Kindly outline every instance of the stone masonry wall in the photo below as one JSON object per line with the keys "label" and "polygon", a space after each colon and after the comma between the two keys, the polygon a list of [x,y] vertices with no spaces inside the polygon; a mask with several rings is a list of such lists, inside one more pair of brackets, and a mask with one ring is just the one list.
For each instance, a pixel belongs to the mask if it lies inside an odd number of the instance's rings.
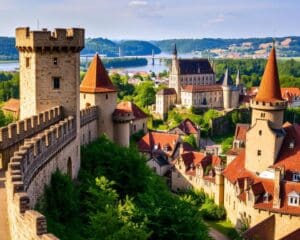
{"label": "stone masonry wall", "polygon": [[5,127],[0,128],[0,167],[6,169],[8,163],[10,159],[13,155],[15,151],[17,151],[20,145],[23,144],[24,139],[32,136],[45,129],[51,125],[56,123],[61,120],[63,116],[62,107],[58,106],[34,116],[12,123]]}
{"label": "stone masonry wall", "polygon": [[50,182],[51,174],[57,169],[72,176],[76,176],[79,167],[77,163],[80,149],[76,140],[76,125],[73,117],[68,117],[32,138],[25,141],[24,143],[11,159],[6,174],[6,185],[8,208],[9,223],[12,240],[26,240],[30,239],[34,240],[41,239],[58,239],[51,234],[47,234],[47,229],[46,218],[38,212],[31,210],[39,197],[43,194],[44,186]]}

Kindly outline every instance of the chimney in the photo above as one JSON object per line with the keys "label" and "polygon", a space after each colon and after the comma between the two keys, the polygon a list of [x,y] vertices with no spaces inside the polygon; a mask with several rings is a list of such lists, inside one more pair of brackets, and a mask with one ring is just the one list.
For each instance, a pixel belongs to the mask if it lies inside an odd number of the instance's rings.
{"label": "chimney", "polygon": [[179,154],[180,156],[178,157],[182,157],[181,156],[184,152],[183,142],[178,143],[180,144],[179,149]]}
{"label": "chimney", "polygon": [[274,183],[273,200],[273,208],[280,208],[281,204],[280,193],[280,183],[282,179],[284,170],[283,168],[278,167],[276,168],[275,169]]}

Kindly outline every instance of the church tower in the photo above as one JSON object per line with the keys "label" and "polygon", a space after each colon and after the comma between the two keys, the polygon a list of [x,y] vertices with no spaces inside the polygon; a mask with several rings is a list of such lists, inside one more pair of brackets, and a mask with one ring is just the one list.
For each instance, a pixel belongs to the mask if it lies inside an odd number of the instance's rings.
{"label": "church tower", "polygon": [[114,139],[114,135],[113,128],[114,130],[113,119],[113,113],[116,107],[117,103],[117,91],[112,83],[104,66],[97,53],[93,59],[87,72],[80,86],[80,109],[83,109],[89,106],[97,106],[99,110],[98,125],[98,134],[100,135],[104,133],[112,140]]}
{"label": "church tower", "polygon": [[271,51],[267,62],[262,80],[256,97],[251,101],[250,105],[252,109],[252,114],[251,127],[246,136],[246,160],[245,165],[248,170],[259,173],[267,169],[267,168],[275,163],[285,135],[285,133],[282,127],[284,111],[287,106],[287,102],[282,98],[281,93],[278,73],[275,48],[274,46]]}
{"label": "church tower", "polygon": [[177,52],[177,47],[175,43],[173,51],[172,64],[169,79],[169,88],[174,88],[176,92],[177,96],[177,103],[181,103],[181,89],[180,78],[179,74],[180,74],[179,66]]}
{"label": "church tower", "polygon": [[16,46],[19,52],[20,74],[20,119],[27,118],[56,106],[63,106],[63,110],[65,115],[79,116],[79,95],[80,73],[80,52],[84,46],[84,29],[78,29],[74,28],[68,29],[57,29],[53,32],[47,31],[47,28],[40,31],[32,31],[28,28],[16,28]]}
{"label": "church tower", "polygon": [[229,81],[229,77],[228,68],[227,68],[224,75],[223,84],[222,82],[223,95],[224,109],[230,109],[231,107],[231,86]]}

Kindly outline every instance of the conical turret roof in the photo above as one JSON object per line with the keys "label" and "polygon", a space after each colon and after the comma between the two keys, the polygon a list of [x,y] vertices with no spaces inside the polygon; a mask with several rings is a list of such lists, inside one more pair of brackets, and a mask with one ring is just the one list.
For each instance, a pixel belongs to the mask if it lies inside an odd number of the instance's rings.
{"label": "conical turret roof", "polygon": [[113,84],[112,83],[104,66],[98,54],[96,54],[93,59],[83,80],[81,83],[80,88],[80,92],[93,93],[115,92],[117,91]]}
{"label": "conical turret roof", "polygon": [[277,101],[283,101],[282,95],[281,94],[280,85],[277,66],[276,57],[275,47],[273,47],[271,51],[268,59],[260,86],[257,94],[255,98],[256,101],[272,102]]}

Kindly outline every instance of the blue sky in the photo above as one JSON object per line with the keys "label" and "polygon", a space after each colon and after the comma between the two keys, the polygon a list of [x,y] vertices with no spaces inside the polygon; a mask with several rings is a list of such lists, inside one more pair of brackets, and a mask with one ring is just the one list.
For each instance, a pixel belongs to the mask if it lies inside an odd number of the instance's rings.
{"label": "blue sky", "polygon": [[38,19],[40,28],[45,27],[51,29],[58,27],[85,27],[87,37],[104,37],[112,39],[144,39],[148,40],[174,38],[193,38],[214,37],[229,38],[277,36],[300,35],[300,0],[177,0],[25,0],[0,0],[0,36],[13,36],[15,27],[26,26],[36,29]]}

